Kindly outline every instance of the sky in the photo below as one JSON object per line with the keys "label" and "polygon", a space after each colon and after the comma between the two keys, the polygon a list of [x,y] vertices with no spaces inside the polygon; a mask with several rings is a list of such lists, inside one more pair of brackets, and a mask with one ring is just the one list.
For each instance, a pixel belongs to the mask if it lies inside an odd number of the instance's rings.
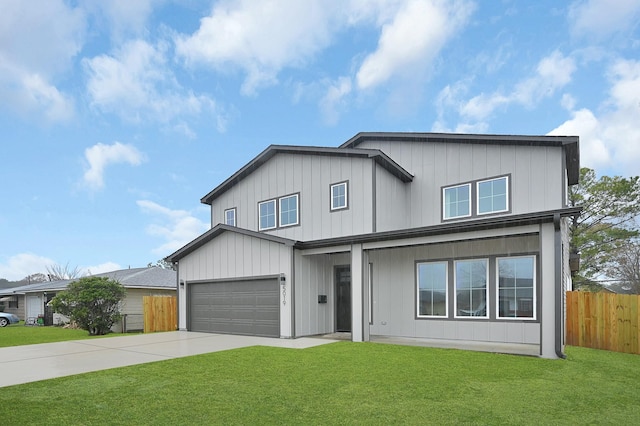
{"label": "sky", "polygon": [[224,0],[220,1],[120,0],[2,0],[0,4],[0,181],[0,278],[18,280],[57,264],[95,273],[155,263],[210,228],[209,208],[198,200],[271,144],[338,146],[359,132],[440,132],[580,136],[581,165],[595,169],[598,175],[637,176],[640,171],[640,0],[519,1],[515,0]]}

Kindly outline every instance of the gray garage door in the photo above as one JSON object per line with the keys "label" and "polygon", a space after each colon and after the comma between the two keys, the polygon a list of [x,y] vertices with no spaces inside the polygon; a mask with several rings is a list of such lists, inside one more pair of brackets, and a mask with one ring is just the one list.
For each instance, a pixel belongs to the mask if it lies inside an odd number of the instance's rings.
{"label": "gray garage door", "polygon": [[235,334],[274,337],[280,337],[279,294],[278,281],[275,277],[267,279],[255,279],[243,281],[232,281],[189,284],[189,331]]}

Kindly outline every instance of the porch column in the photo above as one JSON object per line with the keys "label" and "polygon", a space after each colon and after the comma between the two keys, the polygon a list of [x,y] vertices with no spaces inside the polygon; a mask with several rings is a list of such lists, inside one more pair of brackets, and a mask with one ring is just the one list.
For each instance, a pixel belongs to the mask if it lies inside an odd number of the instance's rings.
{"label": "porch column", "polygon": [[352,341],[356,342],[360,342],[364,341],[363,330],[364,325],[363,320],[363,255],[362,244],[353,244],[351,247],[351,273],[352,325]]}
{"label": "porch column", "polygon": [[541,316],[540,320],[541,332],[540,341],[542,358],[557,358],[555,351],[556,329],[555,307],[556,297],[556,291],[555,286],[556,282],[555,257],[561,254],[555,251],[554,238],[554,227],[553,223],[541,224],[540,240],[541,244],[540,250],[541,276],[538,280],[541,286],[540,312]]}

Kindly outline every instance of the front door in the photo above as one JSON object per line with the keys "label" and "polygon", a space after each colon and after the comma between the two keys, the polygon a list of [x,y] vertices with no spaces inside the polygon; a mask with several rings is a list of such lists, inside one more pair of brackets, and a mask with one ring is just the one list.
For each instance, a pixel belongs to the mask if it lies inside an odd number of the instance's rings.
{"label": "front door", "polygon": [[335,266],[336,306],[336,332],[351,332],[351,276],[350,266]]}

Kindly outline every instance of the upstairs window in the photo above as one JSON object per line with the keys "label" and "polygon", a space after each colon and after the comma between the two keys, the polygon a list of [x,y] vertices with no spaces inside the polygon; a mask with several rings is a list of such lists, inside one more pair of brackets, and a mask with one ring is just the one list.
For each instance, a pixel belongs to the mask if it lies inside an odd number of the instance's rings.
{"label": "upstairs window", "polygon": [[470,183],[458,186],[443,188],[443,215],[444,219],[450,219],[454,218],[467,217],[471,215],[471,195],[470,197],[471,187]]}
{"label": "upstairs window", "polygon": [[479,215],[502,212],[508,211],[508,177],[504,176],[499,178],[477,182],[477,214]]}
{"label": "upstairs window", "polygon": [[298,224],[298,194],[294,194],[294,195],[283,197],[279,199],[280,217],[280,226],[283,227],[290,226]]}
{"label": "upstairs window", "polygon": [[224,211],[224,223],[227,225],[232,226],[236,226],[236,210],[235,208],[231,208]]}
{"label": "upstairs window", "polygon": [[258,203],[259,225],[259,230],[263,230],[272,229],[276,227],[276,199],[270,200]]}
{"label": "upstairs window", "polygon": [[332,184],[330,188],[331,198],[331,211],[345,209],[348,207],[348,187],[347,182],[342,182],[340,183]]}

